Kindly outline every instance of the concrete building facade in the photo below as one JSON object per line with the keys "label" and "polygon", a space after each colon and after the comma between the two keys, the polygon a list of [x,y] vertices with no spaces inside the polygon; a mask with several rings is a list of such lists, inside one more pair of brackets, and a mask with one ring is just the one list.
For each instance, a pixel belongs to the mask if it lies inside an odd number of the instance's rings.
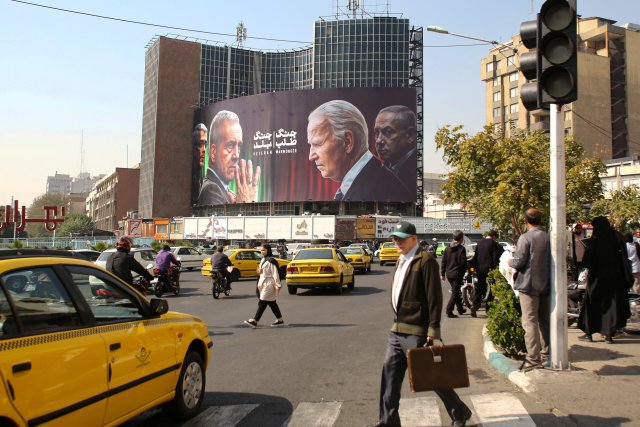
{"label": "concrete building facade", "polygon": [[120,222],[127,216],[127,212],[136,209],[139,197],[140,167],[133,168],[116,168],[115,172],[101,179],[93,188],[86,200],[86,213],[94,220],[96,229],[117,232],[122,228]]}

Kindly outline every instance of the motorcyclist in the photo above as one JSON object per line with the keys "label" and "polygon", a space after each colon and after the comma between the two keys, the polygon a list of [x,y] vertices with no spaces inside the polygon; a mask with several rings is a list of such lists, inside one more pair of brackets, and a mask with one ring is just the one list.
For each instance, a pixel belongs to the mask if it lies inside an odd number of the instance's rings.
{"label": "motorcyclist", "polygon": [[116,252],[107,260],[106,269],[127,283],[133,286],[133,278],[132,271],[142,275],[147,281],[151,281],[153,277],[130,253],[132,242],[127,236],[122,236],[116,242]]}
{"label": "motorcyclist", "polygon": [[[178,289],[180,289],[179,278],[179,270],[181,263],[175,256],[171,251],[170,245],[164,244],[161,250],[158,254],[156,258],[156,268],[162,273],[166,273],[171,279],[174,283],[174,286]],[[172,266],[175,266],[178,270],[174,272]]]}
{"label": "motorcyclist", "polygon": [[232,281],[231,274],[226,267],[233,266],[233,265],[228,256],[223,252],[224,248],[221,244],[217,249],[217,251],[211,258],[211,262],[212,272],[219,272],[226,278],[228,289],[231,290],[231,283]]}

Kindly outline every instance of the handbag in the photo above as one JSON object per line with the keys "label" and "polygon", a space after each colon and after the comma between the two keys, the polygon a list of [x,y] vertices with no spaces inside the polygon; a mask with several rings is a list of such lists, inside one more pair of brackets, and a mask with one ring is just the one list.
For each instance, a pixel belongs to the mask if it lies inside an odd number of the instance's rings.
{"label": "handbag", "polygon": [[457,388],[470,387],[469,378],[464,344],[445,345],[440,339],[442,345],[428,345],[433,343],[429,342],[423,347],[408,350],[408,366],[410,385],[411,392],[416,392],[451,389]]}

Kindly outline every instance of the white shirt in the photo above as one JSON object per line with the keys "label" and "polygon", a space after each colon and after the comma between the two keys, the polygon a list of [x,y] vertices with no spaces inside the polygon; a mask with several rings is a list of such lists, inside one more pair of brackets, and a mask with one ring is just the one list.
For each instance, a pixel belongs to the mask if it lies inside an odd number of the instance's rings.
{"label": "white shirt", "polygon": [[397,305],[399,297],[403,284],[405,276],[410,264],[418,249],[417,243],[406,255],[400,255],[398,262],[399,264],[401,259],[404,259],[404,262],[402,266],[396,270],[392,290],[392,301],[394,309],[397,313]]}
{"label": "white shirt", "polygon": [[630,260],[632,271],[633,273],[637,273],[640,272],[640,254],[638,254],[636,248],[635,243],[627,243],[626,246],[627,244],[628,259]]}
{"label": "white shirt", "polygon": [[347,173],[344,177],[342,181],[339,189],[343,195],[346,195],[350,187],[359,173],[360,173],[373,156],[371,152],[368,150],[361,157],[352,167]]}

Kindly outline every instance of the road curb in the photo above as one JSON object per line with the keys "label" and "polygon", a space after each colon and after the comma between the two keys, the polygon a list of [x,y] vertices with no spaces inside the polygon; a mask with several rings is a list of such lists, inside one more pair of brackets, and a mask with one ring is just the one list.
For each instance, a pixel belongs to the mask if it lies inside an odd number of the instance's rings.
{"label": "road curb", "polygon": [[496,349],[488,334],[486,324],[483,326],[482,333],[484,342],[483,351],[485,357],[492,366],[500,373],[506,377],[515,385],[527,393],[533,393],[537,391],[536,385],[532,378],[525,373],[520,371],[520,362],[511,359],[505,356]]}

